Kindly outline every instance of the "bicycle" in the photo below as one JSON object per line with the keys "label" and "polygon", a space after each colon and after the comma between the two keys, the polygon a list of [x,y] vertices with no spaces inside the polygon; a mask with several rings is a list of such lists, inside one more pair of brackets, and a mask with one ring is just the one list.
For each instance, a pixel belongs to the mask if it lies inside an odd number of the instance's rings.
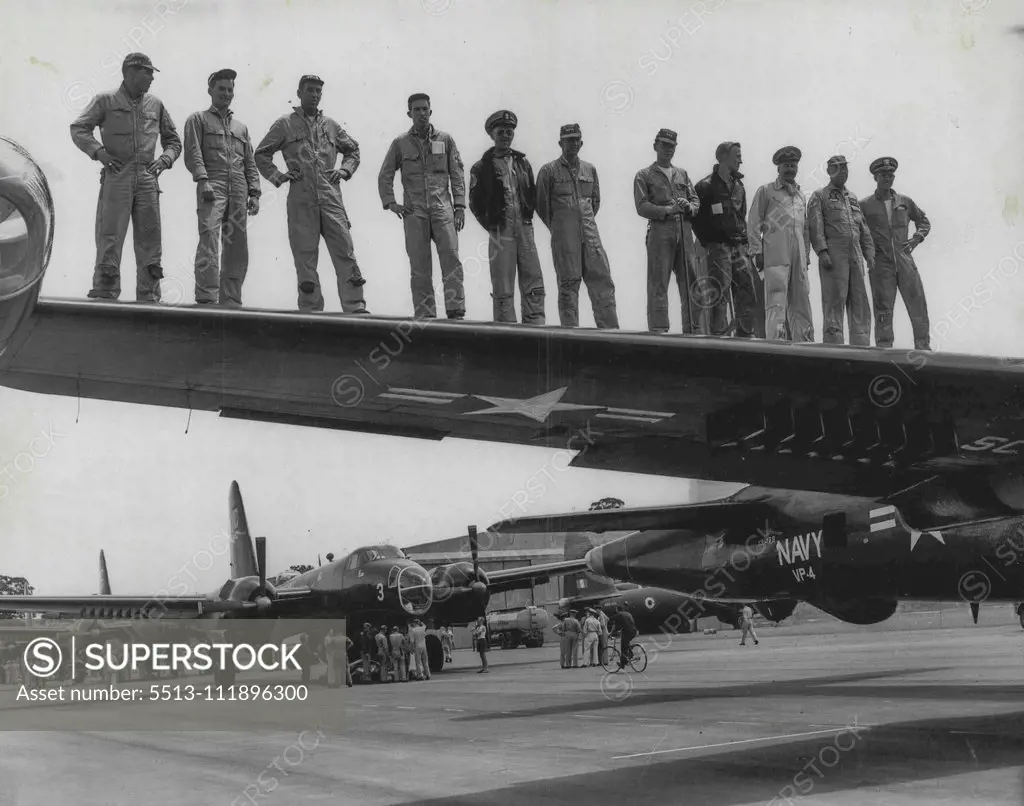
{"label": "bicycle", "polygon": [[[636,673],[643,673],[647,666],[648,661],[646,651],[642,645],[632,641],[629,645],[630,653],[628,664]],[[621,653],[615,646],[609,645],[606,650],[606,657],[605,661],[602,665],[606,672],[611,673],[615,673],[621,670],[619,664]]]}

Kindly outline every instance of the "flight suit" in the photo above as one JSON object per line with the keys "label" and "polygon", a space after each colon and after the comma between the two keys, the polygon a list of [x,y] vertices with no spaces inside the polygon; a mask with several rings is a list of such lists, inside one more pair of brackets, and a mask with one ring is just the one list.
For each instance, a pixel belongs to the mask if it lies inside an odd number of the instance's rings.
{"label": "flight suit", "polygon": [[401,632],[396,629],[390,635],[390,644],[391,658],[395,674],[395,682],[406,682],[408,678],[405,657],[404,637]]}
{"label": "flight suit", "polygon": [[[95,160],[97,152],[102,148],[124,165],[117,173],[105,167],[101,170],[95,230],[97,252],[90,298],[117,300],[121,293],[120,268],[123,244],[131,220],[136,261],[136,294],[139,301],[159,301],[160,295],[162,245],[158,179],[146,169],[153,160],[158,137],[163,150],[160,158],[169,170],[181,152],[182,145],[173,122],[162,102],[152,94],[146,93],[132,101],[123,83],[117,91],[97,94],[70,127],[72,140],[78,148]],[[102,145],[92,134],[97,125],[101,131]]]}
{"label": "flight suit", "polygon": [[418,624],[409,628],[409,636],[411,643],[412,658],[415,664],[415,669],[417,676],[421,679],[429,680],[431,676],[430,672],[426,641],[426,629],[424,625]]}
{"label": "flight suit", "polygon": [[345,649],[346,645],[346,640],[344,636],[336,635],[328,635],[325,639],[324,643],[327,665],[327,687],[340,687],[342,676],[348,684],[348,675],[342,673],[347,670],[347,661]]}
{"label": "flight suit", "polygon": [[445,294],[445,308],[449,318],[463,318],[465,314],[464,281],[463,267],[458,254],[458,235],[454,224],[453,194],[455,208],[465,209],[466,203],[463,164],[453,137],[431,126],[426,138],[419,137],[414,128],[393,140],[382,164],[378,177],[379,194],[384,208],[396,202],[394,191],[394,175],[400,169],[403,189],[403,206],[412,210],[403,217],[406,249],[411,265],[411,286],[415,316],[430,318],[437,317],[432,275],[431,239],[436,244]]}
{"label": "flight suit", "polygon": [[537,215],[550,230],[553,261],[559,285],[558,304],[560,323],[563,327],[579,327],[578,302],[580,284],[585,281],[597,328],[618,328],[615,293],[607,254],[602,244],[596,222],[600,204],[600,187],[597,172],[592,164],[582,160],[574,167],[563,157],[542,166],[537,177]]}
{"label": "flight suit", "polygon": [[874,305],[876,347],[893,347],[892,318],[897,289],[901,294],[912,324],[915,350],[930,350],[929,318],[925,293],[918,269],[912,255],[903,251],[902,244],[908,240],[909,222],[915,223],[915,238],[921,243],[929,234],[931,226],[927,217],[911,198],[891,190],[880,198],[879,191],[859,202],[875,247],[875,265],[869,274]]}
{"label": "flight suit", "polygon": [[388,638],[385,632],[382,630],[376,633],[375,638],[377,649],[378,660],[380,667],[379,675],[381,682],[391,682],[390,674],[391,670],[391,654],[389,646]]}
{"label": "flight suit", "polygon": [[504,216],[495,229],[488,228],[489,242],[488,252],[492,285],[493,311],[494,322],[515,323],[514,291],[517,274],[521,300],[521,319],[524,324],[545,325],[545,292],[542,272],[535,243],[532,214],[524,214],[523,206],[532,211],[536,199],[523,197],[532,185],[532,169],[521,152],[513,152],[505,158],[494,155],[494,149],[489,149],[482,160],[471,168],[470,195],[480,182],[480,173],[488,163],[487,170],[496,171],[504,199]]}
{"label": "flight suit", "polygon": [[814,341],[812,313],[809,292],[808,269],[810,249],[808,220],[806,214],[806,199],[798,184],[789,185],[778,179],[758,188],[751,203],[748,218],[748,251],[751,256],[763,254],[766,331],[767,340]]}
{"label": "flight suit", "polygon": [[[696,256],[693,232],[690,222],[699,209],[699,199],[686,171],[674,166],[669,168],[671,179],[655,162],[637,172],[634,179],[634,198],[637,214],[649,221],[646,235],[647,265],[647,317],[649,331],[667,333],[669,328],[668,305],[668,284],[674,273],[678,287],[682,312],[682,333],[687,334],[708,334],[707,278]],[[671,206],[678,197],[686,198],[692,209],[686,214],[671,213]]]}
{"label": "flight suit", "polygon": [[319,110],[311,117],[305,117],[301,107],[294,107],[293,113],[278,118],[255,150],[255,162],[260,173],[276,187],[281,187],[283,174],[274,165],[273,154],[282,151],[288,170],[299,170],[302,178],[290,183],[287,199],[288,235],[296,270],[298,289],[298,307],[300,311],[323,311],[324,303],[317,268],[321,235],[325,241],[335,269],[342,310],[347,313],[360,313],[366,310],[362,287],[365,283],[354,254],[354,247],[340,186],[328,180],[327,173],[334,169],[339,152],[344,156],[340,169],[353,175],[360,163],[359,145],[338,124]]}
{"label": "flight suit", "polygon": [[[248,269],[247,204],[249,197],[259,198],[261,194],[253,148],[247,127],[234,117],[229,108],[223,116],[211,105],[210,109],[190,115],[184,126],[184,162],[196,183],[199,240],[195,260],[195,298],[197,303],[219,303],[240,306],[242,286]],[[202,191],[204,181],[213,192],[213,201],[204,201]],[[223,265],[219,258],[223,246]]]}
{"label": "flight suit", "polygon": [[869,346],[871,313],[864,280],[863,260],[871,270],[874,264],[874,245],[857,198],[846,188],[837,188],[831,185],[814,191],[808,203],[807,213],[810,242],[817,255],[827,248],[832,264],[831,270],[820,269],[823,316],[823,342],[827,344],[844,344],[844,310],[849,320],[850,345]]}
{"label": "flight suit", "polygon": [[577,668],[579,664],[581,630],[581,626],[578,620],[573,616],[569,616],[564,623],[565,633],[568,639],[567,650],[567,660],[572,668]]}

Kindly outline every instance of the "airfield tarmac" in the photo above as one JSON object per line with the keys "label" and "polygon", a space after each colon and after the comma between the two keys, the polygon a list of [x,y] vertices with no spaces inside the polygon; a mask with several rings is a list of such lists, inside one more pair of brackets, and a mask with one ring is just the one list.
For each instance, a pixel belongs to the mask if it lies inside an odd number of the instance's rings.
{"label": "airfield tarmac", "polygon": [[[454,664],[428,682],[310,690],[324,709],[344,709],[347,729],[319,739],[309,732],[299,746],[298,733],[316,726],[296,724],[290,733],[114,733],[0,732],[0,804],[102,806],[126,804],[491,804],[730,804],[1019,804],[1024,802],[1024,631],[1008,607],[982,608],[981,624],[973,626],[965,609],[943,619],[917,614],[898,623],[861,628],[829,622],[761,628],[759,646],[738,647],[738,631],[643,639],[652,658],[644,675],[604,677],[602,669],[561,670],[556,646],[490,652],[491,673],[478,676],[475,655],[457,650]],[[170,721],[176,704],[164,703]]]}

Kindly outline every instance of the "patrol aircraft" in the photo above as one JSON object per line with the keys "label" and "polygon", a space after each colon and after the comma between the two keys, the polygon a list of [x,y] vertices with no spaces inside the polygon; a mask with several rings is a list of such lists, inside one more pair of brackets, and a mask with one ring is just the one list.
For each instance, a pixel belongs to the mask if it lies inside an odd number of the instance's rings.
{"label": "patrol aircraft", "polygon": [[[232,482],[229,494],[231,575],[220,589],[204,595],[170,595],[166,591],[149,596],[95,595],[77,596],[0,596],[0,611],[50,613],[75,615],[82,619],[172,619],[235,618],[346,619],[350,637],[354,637],[366,620],[374,625],[404,623],[416,618],[466,624],[484,614],[490,594],[527,587],[554,574],[584,568],[583,560],[486,572],[478,565],[478,543],[475,527],[470,528],[472,562],[455,562],[435,568],[431,574],[393,545],[370,545],[355,550],[347,556],[291,578],[276,587],[266,579],[266,538],[255,537],[255,552],[238,483]],[[438,636],[427,635],[428,658],[432,672],[444,669],[443,652]]]}
{"label": "patrol aircraft", "polygon": [[[0,644],[5,640],[16,641],[27,635],[37,636],[42,635],[54,636],[61,635],[84,635],[97,630],[99,626],[95,619],[81,619],[73,621],[54,622],[35,622],[27,619],[24,621],[0,619]],[[104,552],[101,550],[99,556],[99,595],[111,595],[109,579]]]}
{"label": "patrol aircraft", "polygon": [[[588,607],[601,609],[610,618],[623,604],[634,619],[639,635],[650,635],[686,633],[693,632],[698,618],[715,617],[721,623],[738,629],[742,622],[742,605],[715,601],[664,588],[627,582],[615,582],[609,576],[599,576],[590,569],[566,575],[564,583],[567,596],[559,600],[557,604],[559,614]],[[791,615],[797,604],[796,599],[773,599],[751,602],[751,606],[766,619],[778,623]],[[587,556],[596,545],[590,533],[571,532],[566,535],[565,556],[567,560]]]}
{"label": "patrol aircraft", "polygon": [[[643,511],[595,512],[636,534],[594,550],[591,569],[691,593],[709,588],[724,597],[782,596],[800,599],[858,624],[890,616],[900,598],[982,601],[1018,599],[1024,580],[1024,360],[865,347],[382,317],[38,299],[54,233],[52,200],[44,177],[26,152],[1,172],[0,191],[17,205],[27,225],[29,246],[14,263],[0,265],[0,384],[25,391],[220,412],[220,416],[429,439],[459,437],[551,448],[564,465],[752,485],[716,502]],[[769,546],[746,567],[736,547]]]}

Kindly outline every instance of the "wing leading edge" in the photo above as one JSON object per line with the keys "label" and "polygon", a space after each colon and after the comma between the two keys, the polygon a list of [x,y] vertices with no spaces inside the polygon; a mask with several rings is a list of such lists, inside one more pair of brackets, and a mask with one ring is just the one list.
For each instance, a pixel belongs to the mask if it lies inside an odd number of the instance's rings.
{"label": "wing leading edge", "polygon": [[1024,370],[1020,362],[963,355],[699,337],[670,337],[650,334],[245,310],[214,310],[43,299],[0,358],[0,384],[33,392],[216,411],[224,416],[433,439],[455,437],[540,446],[567,452],[562,465],[882,497],[936,476],[1024,470]]}

